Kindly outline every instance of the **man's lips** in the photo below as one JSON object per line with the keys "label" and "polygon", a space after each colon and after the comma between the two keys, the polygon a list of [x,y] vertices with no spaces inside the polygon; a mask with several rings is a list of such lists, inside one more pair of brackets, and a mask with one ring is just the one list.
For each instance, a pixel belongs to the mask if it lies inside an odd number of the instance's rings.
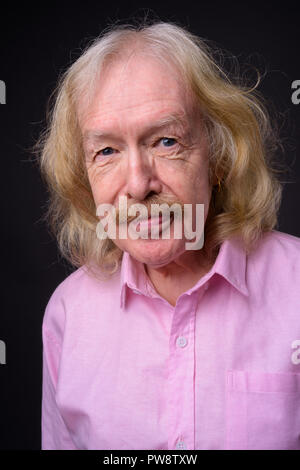
{"label": "man's lips", "polygon": [[143,219],[138,222],[137,224],[137,228],[138,230],[142,230],[151,229],[151,227],[155,227],[156,226],[161,225],[162,221],[162,217],[161,215],[158,217],[153,217],[155,218],[148,217],[147,219]]}
{"label": "man's lips", "polygon": [[170,217],[166,217],[163,221],[163,216],[161,215],[153,217],[149,217],[146,219],[142,219],[137,222],[136,226],[136,230],[141,233],[146,232],[151,233],[151,228],[155,228],[159,230],[159,234],[160,233],[162,229],[167,227],[172,224],[173,218],[173,214],[171,214]]}

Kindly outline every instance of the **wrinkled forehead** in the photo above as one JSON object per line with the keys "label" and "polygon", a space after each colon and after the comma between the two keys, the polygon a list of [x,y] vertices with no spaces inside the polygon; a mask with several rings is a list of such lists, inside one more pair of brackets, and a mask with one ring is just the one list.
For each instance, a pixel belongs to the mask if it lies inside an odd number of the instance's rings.
{"label": "wrinkled forehead", "polygon": [[152,102],[154,107],[164,102],[174,103],[184,112],[190,112],[196,107],[196,100],[188,85],[173,62],[162,56],[157,57],[149,51],[142,50],[110,57],[104,62],[86,90],[78,101],[77,109],[79,120],[81,124],[87,120],[89,116],[109,110],[116,113],[120,110],[128,110],[128,113],[133,112],[134,108]]}

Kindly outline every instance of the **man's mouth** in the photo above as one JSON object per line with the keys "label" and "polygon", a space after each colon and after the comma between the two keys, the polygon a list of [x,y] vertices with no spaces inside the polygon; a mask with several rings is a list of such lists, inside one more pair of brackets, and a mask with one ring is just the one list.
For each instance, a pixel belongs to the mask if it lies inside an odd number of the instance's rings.
{"label": "man's mouth", "polygon": [[158,235],[161,235],[163,231],[167,229],[172,224],[174,217],[173,212],[168,216],[163,218],[162,213],[158,216],[150,217],[144,219],[140,219],[136,224],[135,228],[137,233],[142,234],[148,235],[151,239],[151,232],[152,232]]}

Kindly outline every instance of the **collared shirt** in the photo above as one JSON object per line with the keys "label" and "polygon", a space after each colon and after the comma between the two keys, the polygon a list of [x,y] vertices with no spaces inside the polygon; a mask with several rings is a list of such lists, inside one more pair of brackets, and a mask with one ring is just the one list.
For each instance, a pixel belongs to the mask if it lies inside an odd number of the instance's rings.
{"label": "collared shirt", "polygon": [[221,246],[214,265],[192,288],[180,295],[174,307],[158,294],[145,274],[144,266],[124,253],[120,270],[108,280],[101,281],[89,275],[84,266],[72,273],[55,290],[47,306],[43,322],[42,449],[149,449],[300,449],[300,239],[275,230],[264,235],[255,250],[247,255],[237,240],[227,240]]}

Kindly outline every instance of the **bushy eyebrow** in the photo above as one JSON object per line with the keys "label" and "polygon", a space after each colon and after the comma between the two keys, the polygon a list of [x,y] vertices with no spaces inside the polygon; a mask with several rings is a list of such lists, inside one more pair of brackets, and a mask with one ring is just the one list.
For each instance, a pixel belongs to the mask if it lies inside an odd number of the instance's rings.
{"label": "bushy eyebrow", "polygon": [[[146,126],[142,133],[142,137],[144,138],[159,131],[164,129],[173,127],[185,132],[188,128],[188,121],[186,117],[182,114],[176,114],[167,115]],[[120,140],[119,135],[112,131],[103,131],[100,129],[96,130],[86,130],[83,134],[83,143],[87,145],[87,144],[96,143],[103,140],[107,139],[116,140]]]}

